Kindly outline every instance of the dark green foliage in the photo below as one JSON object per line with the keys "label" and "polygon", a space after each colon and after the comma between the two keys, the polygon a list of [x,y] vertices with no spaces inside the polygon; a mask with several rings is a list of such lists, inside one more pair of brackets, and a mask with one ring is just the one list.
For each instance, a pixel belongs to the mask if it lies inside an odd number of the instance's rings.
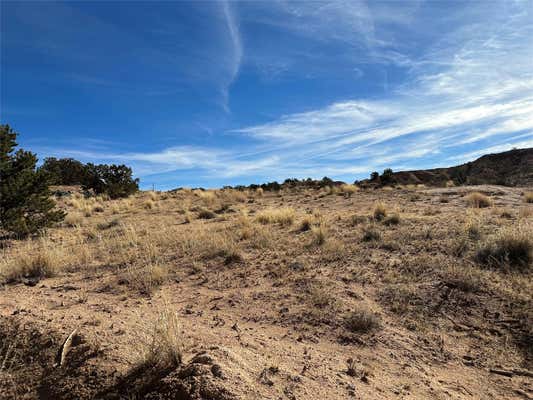
{"label": "dark green foliage", "polygon": [[379,173],[376,171],[375,171],[370,174],[370,180],[373,181],[377,181],[379,178]]}
{"label": "dark green foliage", "polygon": [[139,179],[132,179],[132,169],[124,165],[110,165],[104,164],[96,165],[89,162],[86,166],[86,177],[83,186],[83,190],[93,190],[95,194],[107,194],[111,199],[126,197],[138,191],[138,187]]}
{"label": "dark green foliage", "polygon": [[393,180],[393,173],[392,169],[388,168],[384,170],[380,178],[383,184],[384,183],[391,183]]}
{"label": "dark green foliage", "polygon": [[20,149],[15,152],[17,134],[7,125],[0,125],[0,230],[20,236],[31,234],[62,220],[65,215],[62,211],[55,209],[55,202],[50,198],[49,183],[49,175],[44,171],[36,169],[37,157],[33,153]]}
{"label": "dark green foliage", "polygon": [[457,184],[464,184],[467,182],[469,166],[466,164],[451,169],[451,173],[450,174],[452,178],[453,181]]}
{"label": "dark green foliage", "polygon": [[265,184],[261,184],[261,188],[263,188],[263,190],[270,191],[277,191],[281,190],[281,186],[278,182],[274,181],[275,182],[270,182]]}
{"label": "dark green foliage", "polygon": [[81,185],[85,181],[87,173],[87,169],[81,162],[71,158],[63,158],[59,159],[52,157],[48,158],[45,158],[44,162],[40,169],[47,172],[51,178],[51,183],[55,185]]}

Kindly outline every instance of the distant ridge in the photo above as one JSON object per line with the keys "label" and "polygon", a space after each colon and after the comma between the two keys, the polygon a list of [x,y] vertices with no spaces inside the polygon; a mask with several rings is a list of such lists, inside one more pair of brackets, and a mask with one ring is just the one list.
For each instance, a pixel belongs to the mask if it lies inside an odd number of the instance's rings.
{"label": "distant ridge", "polygon": [[[510,186],[533,186],[533,147],[524,149],[514,149],[506,152],[484,155],[474,161],[456,166],[445,168],[394,172],[388,182],[396,184],[424,184],[430,186],[444,186],[447,182],[452,181],[456,184],[476,185],[481,184],[492,184]],[[368,179],[358,182],[363,186],[372,186],[380,183]]]}

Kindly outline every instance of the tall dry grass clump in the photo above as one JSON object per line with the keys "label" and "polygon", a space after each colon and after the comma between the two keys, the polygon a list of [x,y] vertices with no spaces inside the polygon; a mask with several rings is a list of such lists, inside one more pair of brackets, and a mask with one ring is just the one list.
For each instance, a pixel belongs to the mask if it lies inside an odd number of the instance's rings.
{"label": "tall dry grass clump", "polygon": [[340,190],[346,197],[350,197],[359,190],[359,187],[355,185],[351,184],[343,184],[342,186],[341,184]]}
{"label": "tall dry grass clump", "polygon": [[85,221],[82,214],[78,212],[71,212],[73,213],[68,213],[63,222],[67,227],[80,227],[84,225]]}
{"label": "tall dry grass clump", "polygon": [[533,226],[530,224],[521,224],[521,225],[504,229],[495,236],[482,243],[476,254],[475,258],[479,263],[490,266],[507,267],[512,269],[523,270],[530,269],[533,262]]}
{"label": "tall dry grass clump", "polygon": [[130,288],[137,291],[142,294],[150,295],[168,279],[168,270],[160,265],[158,264],[148,264],[142,267],[128,266],[128,267],[122,277],[126,282]]}
{"label": "tall dry grass clump", "polygon": [[154,367],[163,369],[177,367],[182,363],[184,346],[183,342],[183,338],[180,332],[180,325],[177,313],[171,309],[170,305],[166,304],[163,309],[159,311],[157,319],[151,325],[148,330],[145,330],[140,333],[135,349],[137,354],[137,365],[145,367]]}
{"label": "tall dry grass clump", "polygon": [[373,216],[376,221],[380,221],[384,219],[387,215],[387,209],[384,203],[380,202],[377,202],[374,206],[373,212]]}
{"label": "tall dry grass clump", "polygon": [[317,246],[321,246],[326,243],[326,241],[329,236],[329,231],[327,227],[325,224],[321,224],[317,226],[314,226],[311,228],[312,238],[311,244]]}
{"label": "tall dry grass clump", "polygon": [[467,204],[471,207],[476,208],[484,208],[492,206],[493,203],[491,199],[487,196],[479,192],[470,192],[466,197]]}
{"label": "tall dry grass clump", "polygon": [[228,263],[241,259],[239,249],[236,238],[236,232],[229,229],[217,230],[213,228],[204,225],[192,227],[189,230],[180,232],[176,238],[178,249],[180,255],[194,259],[211,259],[217,257],[225,257]]}
{"label": "tall dry grass clump", "polygon": [[293,224],[295,217],[295,210],[290,207],[283,207],[279,208],[269,208],[262,211],[257,215],[257,221],[262,224],[273,224],[278,223],[283,226],[289,226]]}
{"label": "tall dry grass clump", "polygon": [[349,313],[345,318],[345,325],[348,330],[353,333],[368,333],[375,330],[379,329],[381,325],[379,317],[374,313],[365,307],[358,307],[358,308]]}
{"label": "tall dry grass clump", "polygon": [[69,257],[62,247],[52,242],[45,237],[40,239],[36,245],[30,241],[16,250],[11,254],[4,256],[0,262],[0,278],[4,281],[16,281],[25,278],[42,278],[53,277],[61,270],[68,265]]}
{"label": "tall dry grass clump", "polygon": [[529,191],[524,193],[524,202],[529,203],[533,203],[533,192]]}
{"label": "tall dry grass clump", "polygon": [[142,208],[143,208],[146,210],[150,210],[154,209],[156,205],[155,201],[151,199],[146,199],[142,204]]}

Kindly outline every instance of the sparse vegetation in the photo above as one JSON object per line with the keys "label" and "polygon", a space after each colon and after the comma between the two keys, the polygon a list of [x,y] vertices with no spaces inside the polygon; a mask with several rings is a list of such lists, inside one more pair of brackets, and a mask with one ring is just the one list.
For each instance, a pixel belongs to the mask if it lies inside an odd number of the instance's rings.
{"label": "sparse vegetation", "polygon": [[329,235],[328,228],[323,224],[317,226],[313,226],[311,230],[312,236],[312,245],[320,246],[324,244],[326,241]]}
{"label": "sparse vegetation", "polygon": [[350,312],[345,318],[345,323],[346,327],[350,332],[355,333],[368,333],[372,331],[376,330],[380,328],[380,319],[376,314],[364,307],[362,307]]}
{"label": "sparse vegetation", "polygon": [[[512,321],[513,330],[497,324],[504,336],[492,335],[481,341],[453,336],[460,349],[473,343],[481,349],[504,345],[506,353],[488,354],[487,364],[519,360],[524,351],[522,326],[527,323],[531,258],[524,257],[524,248],[531,245],[530,219],[521,210],[531,208],[515,196],[498,195],[513,218],[500,218],[503,208],[465,210],[452,194],[448,203],[437,203],[430,190],[413,203],[407,190],[362,189],[350,201],[335,197],[319,197],[327,186],[343,188],[330,182],[323,187],[299,189],[285,186],[280,194],[265,191],[259,200],[255,189],[191,190],[140,193],[127,199],[111,199],[104,196],[84,196],[78,192],[58,198],[58,204],[68,212],[65,222],[42,238],[7,242],[0,250],[0,281],[7,295],[33,306],[38,314],[46,312],[55,321],[79,325],[85,338],[97,335],[105,325],[110,310],[118,314],[107,340],[133,356],[135,364],[148,374],[188,371],[189,365],[180,367],[188,339],[202,347],[225,342],[226,335],[205,335],[203,331],[230,332],[246,341],[255,336],[252,326],[272,336],[272,325],[282,324],[299,332],[298,340],[308,341],[319,354],[329,354],[331,343],[358,343],[351,347],[358,366],[352,373],[361,378],[368,376],[359,351],[367,351],[379,337],[370,336],[386,325],[385,337],[410,334],[407,329],[426,338],[425,346],[440,357],[450,353],[459,358],[464,354],[450,346],[444,351],[435,337],[435,326],[465,328],[490,323],[497,312],[503,321]],[[29,286],[38,284],[26,300],[18,297]],[[267,350],[278,344],[265,335],[262,339]],[[446,341],[454,329],[438,331]],[[73,320],[66,311],[71,307],[80,320]],[[509,230],[518,240],[503,240]],[[493,312],[486,318],[482,311],[488,306]],[[202,364],[201,369],[209,372],[213,364]],[[246,321],[232,318],[246,313]],[[139,310],[140,316],[123,310]],[[33,314],[24,313],[23,318],[31,319]],[[384,341],[378,343],[393,352]]]}
{"label": "sparse vegetation", "polygon": [[180,326],[178,317],[176,312],[171,309],[170,305],[166,304],[163,309],[158,312],[156,320],[151,323],[150,329],[144,329],[138,340],[138,359],[136,360],[139,366],[143,366],[156,367],[162,369],[179,366],[182,362],[183,356],[183,338],[180,332]]}
{"label": "sparse vegetation", "polygon": [[211,219],[216,218],[217,214],[212,211],[204,208],[200,208],[198,212],[198,218],[203,219]]}
{"label": "sparse vegetation", "polygon": [[533,192],[529,191],[524,193],[524,202],[529,203],[533,203]]}
{"label": "sparse vegetation", "polygon": [[378,241],[381,240],[381,234],[375,227],[371,226],[370,227],[366,227],[363,231],[363,235],[362,240],[366,242],[374,241]]}
{"label": "sparse vegetation", "polygon": [[133,266],[129,266],[122,278],[127,283],[129,287],[145,295],[151,295],[155,289],[162,285],[168,278],[168,272],[166,268],[156,264],[148,264],[141,267]]}
{"label": "sparse vegetation", "polygon": [[387,215],[387,209],[385,205],[381,202],[379,202],[374,205],[373,214],[373,216],[376,221],[380,221],[384,219]]}
{"label": "sparse vegetation", "polygon": [[360,189],[355,185],[345,184],[340,187],[341,192],[347,197],[350,197]]}
{"label": "sparse vegetation", "polygon": [[484,208],[492,206],[492,200],[487,196],[479,192],[472,192],[466,196],[466,200],[469,206],[473,207],[474,208]]}
{"label": "sparse vegetation", "polygon": [[533,231],[529,225],[512,228],[504,229],[493,237],[482,243],[476,255],[476,259],[479,263],[490,266],[507,267],[515,269],[524,270],[530,268],[533,262]]}
{"label": "sparse vegetation", "polygon": [[262,224],[273,224],[278,223],[284,226],[288,226],[293,224],[295,217],[295,212],[293,208],[287,207],[280,208],[275,208],[267,209],[259,213],[257,217],[258,222]]}
{"label": "sparse vegetation", "polygon": [[383,224],[388,225],[386,226],[394,225],[398,225],[400,222],[400,215],[397,213],[395,213],[388,216],[383,219]]}

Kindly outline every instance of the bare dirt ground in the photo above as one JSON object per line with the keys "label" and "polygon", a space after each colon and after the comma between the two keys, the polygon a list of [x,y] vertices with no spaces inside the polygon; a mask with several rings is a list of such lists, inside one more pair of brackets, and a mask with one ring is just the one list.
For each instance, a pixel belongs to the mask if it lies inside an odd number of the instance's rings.
{"label": "bare dirt ground", "polygon": [[[62,197],[58,203],[70,213],[63,227],[53,228],[44,237],[2,244],[0,271],[4,283],[0,288],[0,399],[123,399],[533,399],[532,268],[486,265],[475,258],[478,250],[504,231],[532,232],[533,205],[523,201],[524,188],[480,186],[440,189],[412,188],[342,192],[299,189],[260,193],[178,191],[171,193],[142,193],[128,200],[88,200],[76,195]],[[487,194],[493,204],[485,208],[471,208],[466,198],[473,190]],[[62,344],[75,329],[72,345],[61,364]],[[172,348],[181,360],[160,360]],[[377,202],[381,202],[387,216],[374,215]]]}

